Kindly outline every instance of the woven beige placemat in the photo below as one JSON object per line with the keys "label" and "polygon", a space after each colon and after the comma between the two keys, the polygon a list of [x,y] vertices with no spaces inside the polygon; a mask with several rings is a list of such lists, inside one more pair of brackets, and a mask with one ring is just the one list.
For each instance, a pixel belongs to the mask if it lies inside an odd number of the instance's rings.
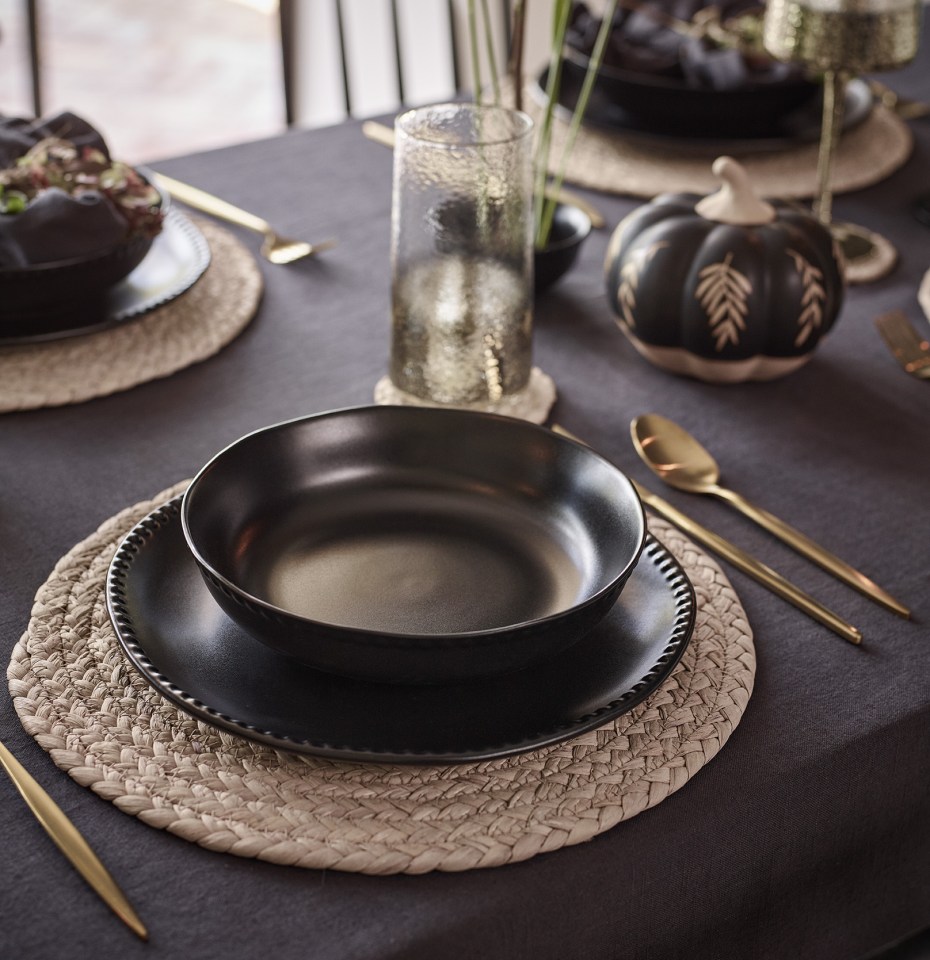
{"label": "woven beige placemat", "polygon": [[123,656],[106,612],[104,589],[107,567],[120,541],[136,522],[186,487],[182,484],[116,515],[61,559],[37,595],[29,627],[14,649],[8,673],[10,691],[24,727],[75,780],[139,819],[210,849],[284,864],[375,874],[455,871],[506,864],[587,840],[654,805],[684,785],[723,746],[745,710],[754,683],[755,657],[751,633],[738,598],[717,564],[666,523],[650,518],[650,528],[680,560],[695,585],[698,608],[695,636],[673,674],[646,701],[607,725],[559,745],[498,760],[447,766],[416,766],[342,762],[283,753],[222,731],[186,715],[149,686]]}
{"label": "woven beige placemat", "polygon": [[254,316],[264,287],[261,272],[249,250],[228,231],[211,222],[198,219],[197,225],[208,241],[212,260],[203,276],[185,294],[139,318],[100,332],[56,341],[0,347],[0,413],[73,404],[104,396],[168,375],[216,354],[240,333]]}
{"label": "woven beige placemat", "polygon": [[[641,139],[589,126],[581,128],[569,158],[566,179],[577,185],[609,193],[648,198],[667,192],[711,193],[720,186],[710,169],[714,158],[727,149],[699,151],[692,144],[647,143]],[[886,179],[906,162],[913,148],[913,135],[905,122],[883,106],[876,106],[865,121],[843,134],[837,149],[830,182],[834,194],[865,188]],[[738,154],[739,161],[746,169],[757,192],[767,197],[806,198],[817,193],[817,143],[810,143],[779,150]],[[553,126],[553,166],[561,155],[569,125],[559,118]],[[541,110],[528,91],[524,99],[526,111],[537,120]]]}

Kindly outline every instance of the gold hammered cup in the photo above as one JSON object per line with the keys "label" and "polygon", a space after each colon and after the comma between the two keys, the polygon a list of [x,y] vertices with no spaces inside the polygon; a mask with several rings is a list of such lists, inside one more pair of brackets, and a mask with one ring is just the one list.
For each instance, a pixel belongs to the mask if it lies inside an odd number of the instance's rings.
{"label": "gold hammered cup", "polygon": [[532,365],[533,263],[533,217],[532,122],[525,113],[504,108],[451,102],[410,110],[396,119],[392,207],[392,315],[389,375],[380,381],[374,393],[378,402],[466,408],[504,413],[542,422],[555,396],[553,382]]}
{"label": "gold hammered cup", "polygon": [[878,234],[857,225],[835,222],[832,217],[831,169],[843,126],[846,83],[851,76],[861,73],[890,70],[904,65],[915,57],[918,47],[921,18],[921,0],[768,0],[763,27],[763,41],[767,50],[778,59],[805,63],[811,70],[823,74],[824,95],[818,171],[818,188],[815,210],[822,223],[830,228],[844,255],[846,280],[851,283],[862,283],[880,279],[894,267],[898,255],[890,242]]}

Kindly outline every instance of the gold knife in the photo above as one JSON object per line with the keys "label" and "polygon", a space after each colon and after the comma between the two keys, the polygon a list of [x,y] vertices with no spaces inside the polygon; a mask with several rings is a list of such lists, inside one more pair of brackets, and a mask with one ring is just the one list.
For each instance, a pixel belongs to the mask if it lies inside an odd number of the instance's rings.
{"label": "gold knife", "polygon": [[[561,188],[550,195],[560,202],[575,206],[584,211],[591,221],[592,228],[602,229],[607,225],[603,216],[589,201],[575,193],[564,188]],[[393,129],[383,124],[373,121],[365,121],[362,125],[362,131],[364,136],[373,141],[389,148],[394,148],[395,138]]]}
{"label": "gold knife", "polygon": [[45,830],[61,851],[105,902],[127,926],[143,940],[148,940],[148,931],[112,877],[70,820],[45,791],[0,741],[0,764],[6,771],[31,810]]}
{"label": "gold knife", "polygon": [[[857,645],[862,643],[862,635],[860,631],[775,571],[745,551],[695,521],[669,503],[630,478],[641,500],[657,514],[681,529],[697,542],[721,556],[734,566],[849,642]],[[580,442],[584,442],[560,426],[556,425],[552,428],[555,432]]]}

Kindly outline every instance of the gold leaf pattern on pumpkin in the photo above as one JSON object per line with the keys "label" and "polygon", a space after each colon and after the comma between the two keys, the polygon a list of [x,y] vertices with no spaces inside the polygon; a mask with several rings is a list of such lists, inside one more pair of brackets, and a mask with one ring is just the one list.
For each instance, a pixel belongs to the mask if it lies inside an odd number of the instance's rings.
{"label": "gold leaf pattern on pumpkin", "polygon": [[630,328],[635,327],[634,311],[636,306],[636,293],[641,273],[646,264],[648,264],[659,250],[668,246],[668,241],[658,241],[646,247],[635,248],[628,256],[620,272],[621,281],[618,287],[617,298],[623,319]]}
{"label": "gold leaf pattern on pumpkin", "polygon": [[722,351],[727,342],[738,344],[740,332],[746,329],[745,319],[748,312],[747,298],[752,292],[752,285],[745,275],[732,266],[733,253],[729,252],[723,261],[707,265],[698,274],[699,283],[695,290],[695,296],[704,310],[718,351]]}
{"label": "gold leaf pattern on pumpkin", "polygon": [[799,330],[794,342],[795,347],[801,347],[816,329],[820,328],[823,317],[823,305],[826,295],[823,283],[823,273],[799,253],[789,248],[785,252],[791,258],[800,277],[803,289],[800,305],[801,309],[797,321]]}

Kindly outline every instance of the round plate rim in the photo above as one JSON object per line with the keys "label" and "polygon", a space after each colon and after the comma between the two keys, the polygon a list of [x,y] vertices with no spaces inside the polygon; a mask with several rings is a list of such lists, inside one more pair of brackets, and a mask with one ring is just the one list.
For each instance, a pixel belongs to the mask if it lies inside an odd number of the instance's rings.
{"label": "round plate rim", "polygon": [[[367,762],[414,764],[432,763],[445,764],[490,760],[554,745],[596,728],[632,709],[656,689],[672,672],[690,642],[695,627],[697,603],[693,585],[678,561],[658,539],[649,534],[639,562],[651,562],[657,567],[675,600],[674,622],[661,656],[647,674],[620,696],[570,723],[562,723],[548,732],[527,735],[520,742],[448,751],[429,750],[364,748],[320,742],[310,738],[300,739],[262,729],[216,710],[180,688],[152,662],[136,636],[125,596],[126,582],[135,556],[168,525],[180,523],[180,494],[148,514],[123,538],[109,566],[106,578],[106,605],[118,642],[132,663],[150,685],[190,715],[229,732],[274,748],[323,758]],[[410,690],[408,685],[396,685],[400,689]]]}

